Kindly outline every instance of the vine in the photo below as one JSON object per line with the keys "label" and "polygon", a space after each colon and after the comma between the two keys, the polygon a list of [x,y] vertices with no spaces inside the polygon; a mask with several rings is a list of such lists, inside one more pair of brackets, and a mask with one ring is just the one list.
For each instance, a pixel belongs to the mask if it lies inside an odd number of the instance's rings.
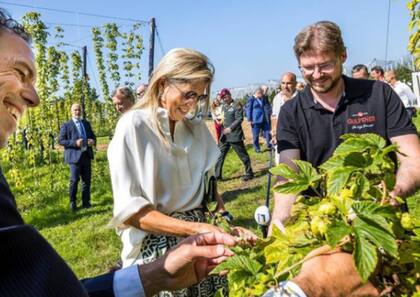
{"label": "vine", "polygon": [[410,0],[407,4],[410,14],[411,19],[408,27],[411,34],[409,38],[408,51],[414,56],[416,68],[420,70],[420,0]]}
{"label": "vine", "polygon": [[118,87],[121,77],[119,72],[118,57],[117,51],[118,45],[117,38],[121,36],[118,30],[118,26],[114,23],[109,23],[105,25],[105,36],[107,41],[106,46],[108,50],[108,60],[107,62],[108,66],[108,70],[110,74],[111,79],[114,83],[114,87]]}

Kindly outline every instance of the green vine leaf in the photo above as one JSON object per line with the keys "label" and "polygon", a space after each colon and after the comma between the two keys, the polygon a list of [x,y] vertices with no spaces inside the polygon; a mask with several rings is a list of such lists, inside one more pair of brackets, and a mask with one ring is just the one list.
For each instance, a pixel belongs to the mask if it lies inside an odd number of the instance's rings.
{"label": "green vine leaf", "polygon": [[350,176],[354,171],[359,170],[355,167],[349,167],[351,166],[346,167],[343,167],[339,168],[327,174],[327,184],[328,194],[333,195],[338,194],[345,186]]}
{"label": "green vine leaf", "polygon": [[370,243],[365,237],[357,232],[355,232],[356,236],[355,241],[355,249],[353,255],[354,260],[356,268],[363,282],[367,282],[370,276],[375,269],[378,261],[377,254],[375,246]]}
{"label": "green vine leaf", "polygon": [[329,227],[326,234],[326,238],[329,245],[334,248],[344,237],[350,234],[352,230],[351,227],[342,221],[334,221]]}
{"label": "green vine leaf", "polygon": [[294,162],[299,171],[297,172],[285,164],[281,164],[276,167],[271,169],[270,171],[272,174],[281,176],[288,180],[281,184],[276,185],[274,188],[275,191],[286,194],[296,194],[300,192],[304,191],[311,187],[316,188],[319,181],[320,181],[321,177],[313,166],[308,162],[300,160],[295,160]]}
{"label": "green vine leaf", "polygon": [[212,274],[218,274],[226,270],[240,270],[245,272],[251,275],[256,275],[262,269],[263,265],[261,265],[258,261],[242,255],[232,257],[215,268],[212,272]]}
{"label": "green vine leaf", "polygon": [[354,232],[358,234],[358,236],[362,236],[367,239],[378,248],[382,249],[387,253],[394,258],[398,256],[398,248],[394,236],[387,231],[381,228],[376,225],[371,225],[372,221],[370,220],[368,221],[357,217],[354,221],[353,226]]}

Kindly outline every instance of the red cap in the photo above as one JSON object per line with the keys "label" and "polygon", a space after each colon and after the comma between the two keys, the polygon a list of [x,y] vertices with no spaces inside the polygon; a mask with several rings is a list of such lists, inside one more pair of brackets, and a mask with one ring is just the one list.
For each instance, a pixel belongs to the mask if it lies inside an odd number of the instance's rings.
{"label": "red cap", "polygon": [[220,92],[220,94],[219,92],[221,98],[222,98],[226,95],[231,95],[230,91],[226,88],[223,88]]}

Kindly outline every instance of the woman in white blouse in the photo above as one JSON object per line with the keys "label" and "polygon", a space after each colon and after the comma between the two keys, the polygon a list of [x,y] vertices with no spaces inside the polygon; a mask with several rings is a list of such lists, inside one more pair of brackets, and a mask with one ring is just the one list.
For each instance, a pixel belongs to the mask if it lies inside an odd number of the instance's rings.
{"label": "woman in white blouse", "polygon": [[[117,228],[123,244],[122,257],[123,267],[151,262],[177,243],[182,238],[193,234],[209,232],[220,232],[219,228],[205,222],[203,203],[207,178],[212,175],[219,152],[218,148],[204,122],[192,115],[199,101],[203,101],[207,104],[214,70],[207,57],[196,51],[189,49],[173,49],[164,56],[155,71],[143,99],[128,112],[122,116],[117,125],[114,137],[109,145],[108,152],[114,200],[113,217],[109,225]],[[224,288],[224,293],[228,296],[226,279],[212,276],[193,287],[175,293],[163,292],[158,296],[213,296],[218,288]],[[217,210],[223,211],[225,206],[217,194],[218,200]]]}

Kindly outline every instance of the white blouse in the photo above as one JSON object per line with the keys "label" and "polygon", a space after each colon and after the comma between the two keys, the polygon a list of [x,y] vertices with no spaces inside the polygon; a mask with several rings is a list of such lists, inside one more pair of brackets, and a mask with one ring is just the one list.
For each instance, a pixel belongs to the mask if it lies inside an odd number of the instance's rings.
{"label": "white blouse", "polygon": [[206,173],[213,174],[215,164],[219,154],[219,150],[205,123],[196,119],[187,123],[181,121],[176,123],[173,142],[170,135],[168,115],[166,109],[158,108],[158,115],[164,134],[170,145],[170,149],[166,148],[160,141],[151,122],[151,113],[150,109],[132,110],[123,115],[117,124],[114,137],[110,143],[108,150],[108,154],[114,202],[113,217],[108,226],[116,227],[123,243],[122,257],[123,267],[143,263],[138,258],[143,240],[147,233],[139,229],[124,224],[125,221],[145,206],[151,205],[157,210],[168,215],[174,212],[191,210],[201,206],[204,194]]}

